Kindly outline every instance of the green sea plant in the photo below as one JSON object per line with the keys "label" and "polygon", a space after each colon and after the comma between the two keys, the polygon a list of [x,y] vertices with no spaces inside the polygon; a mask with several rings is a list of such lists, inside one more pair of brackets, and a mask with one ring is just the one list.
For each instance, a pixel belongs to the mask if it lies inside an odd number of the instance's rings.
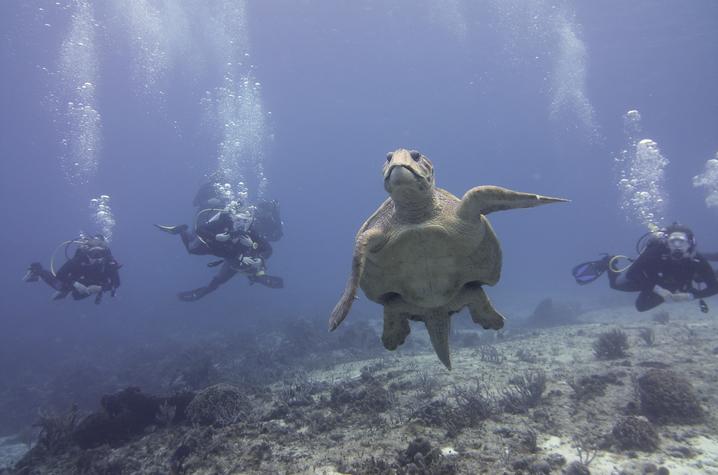
{"label": "green sea plant", "polygon": [[512,378],[507,385],[501,392],[501,396],[499,402],[500,407],[506,412],[514,414],[518,414],[527,412],[529,408],[536,407],[540,402],[546,387],[546,377],[545,372],[541,370],[535,371],[527,371],[523,375]]}
{"label": "green sea plant", "polygon": [[655,331],[649,327],[639,328],[639,337],[644,341],[647,346],[653,346],[655,343]]}
{"label": "green sea plant", "polygon": [[626,351],[629,347],[628,340],[626,333],[618,329],[614,329],[610,331],[600,334],[598,338],[593,344],[593,350],[596,357],[602,360],[609,360],[623,358],[628,356]]}
{"label": "green sea plant", "polygon": [[471,386],[454,386],[451,394],[451,398],[453,405],[449,407],[445,415],[444,423],[447,428],[447,434],[450,438],[459,434],[464,428],[476,426],[493,415],[497,413],[497,403],[496,398],[489,390],[487,385],[477,378]]}

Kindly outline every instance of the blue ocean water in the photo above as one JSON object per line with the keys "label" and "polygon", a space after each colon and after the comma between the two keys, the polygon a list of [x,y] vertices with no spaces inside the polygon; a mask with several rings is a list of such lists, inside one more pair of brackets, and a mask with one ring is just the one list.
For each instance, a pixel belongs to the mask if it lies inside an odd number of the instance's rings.
{"label": "blue ocean water", "polygon": [[[0,374],[21,374],[57,360],[66,365],[170,337],[185,340],[244,328],[270,328],[278,318],[326,319],[341,292],[350,268],[354,233],[385,198],[381,174],[385,153],[400,147],[420,150],[434,162],[438,185],[459,196],[473,185],[488,184],[571,199],[571,204],[499,213],[490,217],[504,249],[503,280],[487,292],[508,318],[522,318],[546,295],[590,302],[611,295],[603,284],[578,289],[569,272],[573,265],[603,252],[632,253],[635,240],[647,229],[629,206],[622,210],[617,158],[628,145],[623,116],[630,110],[640,110],[642,136],[654,140],[667,160],[660,197],[667,201],[658,225],[677,220],[694,228],[701,249],[718,250],[715,210],[705,205],[706,190],[691,183],[718,151],[718,6],[711,0],[677,3],[666,1],[604,2],[496,1],[273,1],[101,2],[67,1],[3,2],[0,6],[1,107],[0,150],[0,194],[4,205],[0,313]],[[239,276],[206,299],[190,304],[177,301],[175,293],[207,283],[216,270],[204,267],[208,259],[187,255],[178,240],[157,231],[151,225],[192,222],[194,192],[217,167],[227,167],[248,184],[250,196],[256,198],[262,176],[267,179],[265,197],[279,200],[285,225],[284,238],[276,244],[268,269],[286,280],[281,291],[251,285]],[[88,204],[101,194],[108,194],[115,221],[111,249],[123,266],[119,294],[97,306],[88,301],[52,301],[50,288],[20,281],[28,264],[36,259],[47,265],[55,246],[84,232],[98,231]],[[348,319],[380,319],[380,307],[361,297]],[[78,99],[91,107],[77,112]]]}

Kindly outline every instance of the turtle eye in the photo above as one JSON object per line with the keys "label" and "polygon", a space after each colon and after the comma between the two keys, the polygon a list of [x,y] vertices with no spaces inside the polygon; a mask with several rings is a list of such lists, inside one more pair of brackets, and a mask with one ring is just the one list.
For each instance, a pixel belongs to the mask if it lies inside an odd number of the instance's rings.
{"label": "turtle eye", "polygon": [[388,163],[389,162],[391,161],[393,157],[393,153],[387,153],[386,158]]}
{"label": "turtle eye", "polygon": [[410,155],[413,160],[418,162],[421,156],[421,154],[417,151],[412,151],[411,150]]}

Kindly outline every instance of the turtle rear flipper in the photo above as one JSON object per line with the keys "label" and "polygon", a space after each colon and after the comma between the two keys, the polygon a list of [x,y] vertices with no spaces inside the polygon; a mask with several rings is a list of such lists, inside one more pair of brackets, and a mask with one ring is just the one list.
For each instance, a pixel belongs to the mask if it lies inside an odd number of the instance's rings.
{"label": "turtle rear flipper", "polygon": [[406,315],[389,309],[385,305],[384,314],[384,324],[382,338],[382,342],[385,348],[392,351],[404,343],[410,332],[410,326]]}
{"label": "turtle rear flipper", "polygon": [[505,319],[493,306],[484,291],[480,286],[472,290],[472,300],[467,304],[473,321],[481,326],[485,329],[492,329],[497,330],[503,328]]}

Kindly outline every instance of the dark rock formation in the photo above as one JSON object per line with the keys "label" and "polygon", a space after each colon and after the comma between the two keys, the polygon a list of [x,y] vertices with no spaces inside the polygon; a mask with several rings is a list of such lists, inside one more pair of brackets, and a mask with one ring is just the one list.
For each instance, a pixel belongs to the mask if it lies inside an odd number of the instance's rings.
{"label": "dark rock formation", "polygon": [[546,298],[539,303],[532,314],[526,321],[526,325],[530,327],[550,327],[578,323],[577,317],[580,313],[580,307],[576,304],[572,304],[554,301],[552,298]]}
{"label": "dark rock formation", "polygon": [[89,415],[82,420],[73,434],[73,440],[82,448],[86,449],[100,446],[104,444],[117,445],[128,440],[132,437],[141,434],[147,426],[182,422],[185,418],[185,411],[193,397],[194,393],[182,393],[169,397],[160,397],[144,394],[139,388],[129,387],[115,394],[103,396],[101,400],[102,410]]}

